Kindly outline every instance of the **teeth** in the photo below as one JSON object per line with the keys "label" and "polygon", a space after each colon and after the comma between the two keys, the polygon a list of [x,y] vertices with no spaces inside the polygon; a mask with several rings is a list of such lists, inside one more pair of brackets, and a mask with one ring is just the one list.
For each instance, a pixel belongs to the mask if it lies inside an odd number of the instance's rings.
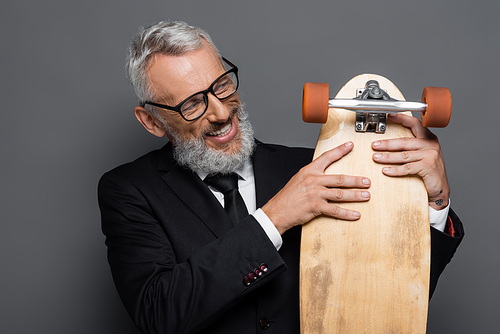
{"label": "teeth", "polygon": [[208,134],[211,136],[222,136],[228,134],[231,129],[231,122],[229,122],[229,123],[219,130]]}

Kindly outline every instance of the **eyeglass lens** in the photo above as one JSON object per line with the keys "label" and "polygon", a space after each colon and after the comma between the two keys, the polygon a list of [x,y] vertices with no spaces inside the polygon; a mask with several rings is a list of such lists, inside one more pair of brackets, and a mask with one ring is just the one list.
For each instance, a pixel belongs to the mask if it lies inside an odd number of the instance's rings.
{"label": "eyeglass lens", "polygon": [[[200,93],[193,96],[181,105],[180,110],[183,116],[188,120],[194,119],[204,113],[207,107],[208,100],[205,93]],[[212,86],[211,85],[213,94],[220,100],[224,99],[232,95],[236,91],[237,87],[237,78],[233,71],[219,78]]]}

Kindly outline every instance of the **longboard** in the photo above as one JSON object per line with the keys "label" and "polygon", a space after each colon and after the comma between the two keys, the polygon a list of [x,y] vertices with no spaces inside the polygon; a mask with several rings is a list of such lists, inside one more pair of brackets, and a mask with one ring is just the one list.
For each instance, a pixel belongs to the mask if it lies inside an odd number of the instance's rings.
{"label": "longboard", "polygon": [[[333,164],[326,170],[326,174],[341,174],[365,176],[371,179],[371,200],[361,203],[341,203],[343,207],[359,211],[362,218],[353,222],[339,220],[323,216],[318,217],[302,227],[300,262],[300,313],[302,334],[348,333],[425,333],[428,308],[430,265],[430,237],[427,194],[422,180],[418,176],[398,177],[387,177],[382,172],[383,165],[372,161],[373,152],[371,145],[374,140],[413,136],[410,130],[389,121],[383,126],[384,133],[356,131],[356,111],[338,108],[328,108],[326,123],[322,126],[314,155],[314,160],[325,151],[349,141],[354,142],[354,148],[349,154]],[[381,88],[393,99],[404,101],[404,96],[392,82],[382,76],[371,74],[362,74],[351,79],[336,95],[335,99],[354,99],[369,80],[376,80]]]}

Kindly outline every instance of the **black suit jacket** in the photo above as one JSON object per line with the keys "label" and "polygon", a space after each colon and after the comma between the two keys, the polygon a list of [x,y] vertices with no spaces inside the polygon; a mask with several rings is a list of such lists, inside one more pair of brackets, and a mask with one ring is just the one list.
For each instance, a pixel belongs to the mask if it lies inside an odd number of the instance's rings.
{"label": "black suit jacket", "polygon": [[[103,231],[108,249],[108,258],[117,290],[128,312],[143,333],[258,333],[264,325],[269,333],[299,333],[299,309],[298,288],[300,227],[293,228],[283,234],[283,246],[278,252],[252,215],[234,227],[222,207],[204,183],[193,172],[177,165],[172,157],[172,147],[170,143],[159,150],[153,151],[131,163],[120,166],[101,177],[98,189]],[[313,150],[258,143],[253,159],[256,187],[257,207],[261,207],[280,190],[297,171],[312,160]],[[432,292],[440,274],[451,258],[463,235],[462,225],[452,211],[452,218],[459,237],[454,238],[432,230],[431,287]],[[262,274],[248,286],[245,281],[258,268]]]}

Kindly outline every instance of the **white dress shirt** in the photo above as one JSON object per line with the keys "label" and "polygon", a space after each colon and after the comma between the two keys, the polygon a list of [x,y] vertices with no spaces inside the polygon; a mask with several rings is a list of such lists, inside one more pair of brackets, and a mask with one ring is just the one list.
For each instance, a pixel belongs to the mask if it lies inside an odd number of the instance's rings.
{"label": "white dress shirt", "polygon": [[[251,160],[247,160],[247,162],[240,168],[234,172],[239,175],[238,184],[240,193],[246,205],[248,212],[252,214],[259,223],[278,251],[282,244],[282,238],[275,226],[267,216],[260,208],[256,208],[256,198],[255,181],[253,167]],[[448,206],[440,211],[436,210],[429,206],[429,218],[431,226],[443,232],[446,226],[451,200],[449,200]],[[209,186],[209,188],[224,208],[224,198],[223,194],[213,187]],[[203,181],[208,174],[206,172],[196,171],[196,173]]]}

